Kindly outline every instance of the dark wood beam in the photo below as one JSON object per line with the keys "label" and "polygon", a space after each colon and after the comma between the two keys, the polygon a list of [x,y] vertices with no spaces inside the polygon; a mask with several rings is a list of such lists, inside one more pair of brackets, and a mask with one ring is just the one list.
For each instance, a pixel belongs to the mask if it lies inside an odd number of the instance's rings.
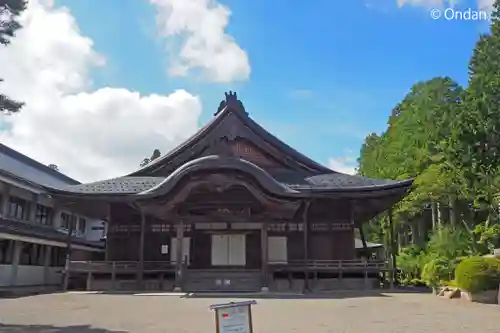
{"label": "dark wood beam", "polygon": [[309,210],[311,202],[307,200],[304,204],[305,205],[303,215],[303,226],[304,258],[305,265],[304,269],[305,277],[304,282],[304,286],[305,290],[310,290],[309,287],[309,278],[308,276],[309,272],[307,263],[309,259],[309,241],[308,243],[309,237],[309,222],[308,220]]}
{"label": "dark wood beam", "polygon": [[144,286],[144,257],[145,239],[145,235],[146,217],[145,213],[140,206],[139,208],[141,219],[140,237],[139,252],[139,260],[138,279],[139,290],[142,290]]}

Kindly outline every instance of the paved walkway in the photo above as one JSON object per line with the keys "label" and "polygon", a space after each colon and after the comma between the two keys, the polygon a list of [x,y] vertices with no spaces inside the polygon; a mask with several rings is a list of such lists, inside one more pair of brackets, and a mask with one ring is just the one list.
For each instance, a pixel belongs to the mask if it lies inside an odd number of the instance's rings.
{"label": "paved walkway", "polygon": [[[383,294],[369,297],[347,293],[325,298],[307,298],[291,297],[276,299],[258,299],[253,311],[254,333],[285,333],[289,332],[312,333],[441,333],[500,332],[500,306],[467,303],[459,300],[449,300],[426,294]],[[123,332],[146,333],[200,333],[215,332],[213,314],[207,308],[211,304],[238,300],[234,298],[213,298],[181,297],[174,295],[124,295],[78,294],[69,293],[36,296],[14,299],[0,299],[0,332],[5,333],[41,332],[52,333],[114,333]]]}

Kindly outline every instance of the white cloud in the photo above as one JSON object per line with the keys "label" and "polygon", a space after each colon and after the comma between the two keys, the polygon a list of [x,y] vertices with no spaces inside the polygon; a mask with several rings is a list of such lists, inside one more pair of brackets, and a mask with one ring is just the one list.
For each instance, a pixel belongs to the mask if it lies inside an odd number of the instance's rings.
{"label": "white cloud", "polygon": [[308,99],[312,97],[313,97],[314,93],[312,90],[306,89],[298,89],[291,91],[291,93],[290,94],[292,98],[303,99]]}
{"label": "white cloud", "polygon": [[82,181],[87,181],[119,176],[137,169],[141,160],[157,148],[164,152],[178,144],[196,130],[201,112],[201,104],[198,98],[182,90],[176,91],[166,96],[154,95],[142,96],[138,93],[120,88],[105,88],[89,92],[89,71],[95,66],[104,66],[104,60],[93,48],[92,40],[82,35],[72,14],[66,8],[54,8],[50,2],[31,1],[21,20],[23,27],[8,47],[0,47],[0,75],[5,81],[0,87],[1,91],[11,97],[26,102],[25,106],[19,114],[8,116],[0,116],[0,141],[46,164],[52,163],[58,165],[61,171]]}
{"label": "white cloud", "polygon": [[336,158],[330,158],[327,163],[328,167],[329,168],[335,171],[346,174],[354,175],[356,172],[356,161],[354,158],[348,157],[340,157]]}
{"label": "white cloud", "polygon": [[228,35],[225,31],[227,27],[231,13],[229,9],[213,0],[149,0],[157,8],[157,18],[161,36],[171,42],[173,37],[178,37],[181,43],[180,50],[167,42],[167,49],[170,61],[169,74],[176,76],[185,76],[193,70],[197,70],[206,78],[215,82],[228,82],[247,79],[250,74],[250,66],[247,54],[236,42],[232,36]]}
{"label": "white cloud", "polygon": [[493,9],[493,7],[495,0],[478,0],[478,8],[481,10],[487,11],[491,12]]}
{"label": "white cloud", "polygon": [[397,0],[397,4],[400,8],[401,7],[405,5],[410,5],[428,7],[438,7],[442,6],[446,4],[454,3],[456,1],[438,0]]}
{"label": "white cloud", "polygon": [[[402,7],[405,5],[411,5],[424,7],[428,8],[435,7],[445,7],[443,6],[453,7],[458,4],[463,2],[463,0],[405,0],[397,0],[398,7]],[[493,9],[493,4],[496,0],[477,0],[477,7],[479,10],[490,11]]]}

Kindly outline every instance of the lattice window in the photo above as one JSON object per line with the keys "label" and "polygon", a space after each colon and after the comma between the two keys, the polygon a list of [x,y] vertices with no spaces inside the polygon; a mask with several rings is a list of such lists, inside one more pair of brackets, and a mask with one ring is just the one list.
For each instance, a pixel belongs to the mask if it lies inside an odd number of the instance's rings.
{"label": "lattice window", "polygon": [[129,225],[111,225],[110,228],[112,232],[128,232],[129,230]]}
{"label": "lattice window", "polygon": [[340,223],[338,224],[332,224],[331,226],[332,230],[349,230],[353,227],[351,223]]}
{"label": "lattice window", "polygon": [[329,228],[329,224],[325,223],[313,223],[311,226],[311,230],[316,231],[327,231],[331,228]]}
{"label": "lattice window", "polygon": [[281,232],[287,231],[286,230],[286,224],[284,223],[270,223],[272,224],[268,224],[268,231]]}
{"label": "lattice window", "polygon": [[289,223],[288,226],[288,230],[291,231],[303,231],[304,229],[304,227],[302,223]]}
{"label": "lattice window", "polygon": [[162,233],[170,231],[170,225],[168,224],[152,224],[151,227],[151,231],[157,233]]}

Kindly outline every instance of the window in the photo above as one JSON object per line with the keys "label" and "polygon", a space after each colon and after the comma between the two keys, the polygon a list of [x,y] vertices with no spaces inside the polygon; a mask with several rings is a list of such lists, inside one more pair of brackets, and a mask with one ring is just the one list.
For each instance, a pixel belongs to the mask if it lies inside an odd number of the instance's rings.
{"label": "window", "polygon": [[10,197],[9,202],[9,208],[8,217],[21,220],[27,220],[29,216],[29,208],[28,203],[26,200],[16,197]]}
{"label": "window", "polygon": [[50,266],[55,267],[61,267],[65,265],[66,255],[66,250],[65,248],[57,247],[52,247],[51,250]]}
{"label": "window", "polygon": [[14,241],[5,239],[0,239],[0,264],[11,264],[12,262],[12,257],[14,245]]}
{"label": "window", "polygon": [[36,211],[35,222],[41,224],[46,225],[50,225],[53,212],[51,208],[43,205],[37,204],[36,209]]}
{"label": "window", "polygon": [[70,215],[66,213],[61,213],[61,228],[68,230],[69,230],[70,224],[70,220],[72,224],[72,229],[75,230],[77,222],[77,217],[73,215]]}
{"label": "window", "polygon": [[86,219],[81,217],[79,218],[78,229],[81,234],[84,234],[86,230]]}
{"label": "window", "polygon": [[22,251],[20,258],[20,265],[28,265],[39,266],[43,265],[44,257],[45,245],[30,243],[23,243]]}

